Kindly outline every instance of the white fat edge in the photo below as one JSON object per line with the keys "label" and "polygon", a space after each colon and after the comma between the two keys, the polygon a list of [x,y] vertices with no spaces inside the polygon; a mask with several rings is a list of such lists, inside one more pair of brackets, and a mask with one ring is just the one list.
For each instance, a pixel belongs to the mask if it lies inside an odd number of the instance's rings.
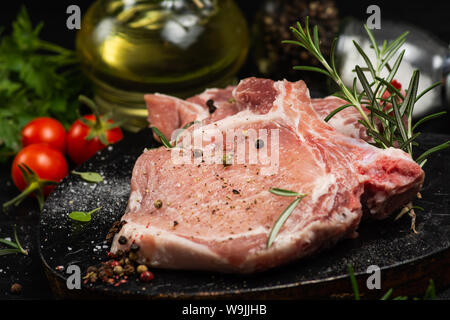
{"label": "white fat edge", "polygon": [[216,88],[211,88],[207,89],[203,92],[195,96],[201,99],[206,101],[212,98],[216,92],[217,93],[220,90]]}
{"label": "white fat edge", "polygon": [[140,209],[141,206],[142,196],[138,189],[131,191],[129,198],[127,212],[131,212],[130,211],[134,212]]}
{"label": "white fat edge", "polygon": [[362,166],[366,166],[375,161],[379,158],[383,157],[387,157],[390,159],[400,159],[409,161],[415,163],[413,159],[409,155],[409,154],[399,149],[391,147],[384,149],[377,148],[364,142],[364,147],[368,149],[371,148],[373,152],[365,153],[364,157],[359,161]]}
{"label": "white fat edge", "polygon": [[[335,185],[337,182],[335,174],[330,173],[326,174],[325,174],[320,177],[316,178],[313,189],[310,196],[311,200],[314,204],[318,199],[325,194],[329,194],[330,185],[331,186]],[[335,195],[336,194],[336,190],[334,190],[333,199]]]}
{"label": "white fat edge", "polygon": [[[180,247],[186,248],[187,251],[191,251],[195,255],[199,254],[204,257],[208,257],[226,264],[228,264],[227,260],[221,257],[214,252],[207,246],[190,240],[184,237],[178,236],[172,232],[155,227],[150,224],[147,229],[144,225],[131,222],[127,222],[127,224],[122,227],[121,234],[126,237],[132,239],[137,235],[138,240],[141,235],[151,236],[154,241],[154,250],[151,255],[151,261],[145,261],[154,266],[167,265],[167,261],[171,259],[166,250],[166,244],[173,243]],[[267,230],[261,226],[250,231],[232,235],[233,238],[249,237],[263,233],[267,233]],[[211,237],[196,237],[199,239],[206,241],[215,241],[219,242],[224,241],[229,241],[230,235],[219,237],[216,234]],[[114,252],[120,249],[121,245],[115,240],[111,247],[111,251]]]}
{"label": "white fat edge", "polygon": [[343,116],[339,116],[339,113],[329,120],[328,124],[330,125],[337,131],[343,134],[353,138],[359,138],[360,134],[360,130],[357,125],[358,123],[359,122],[345,123],[348,119]]}

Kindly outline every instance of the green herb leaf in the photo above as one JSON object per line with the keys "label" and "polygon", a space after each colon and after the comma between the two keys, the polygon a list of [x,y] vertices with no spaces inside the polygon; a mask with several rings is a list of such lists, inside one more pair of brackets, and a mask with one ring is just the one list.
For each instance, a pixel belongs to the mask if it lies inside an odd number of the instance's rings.
{"label": "green herb leaf", "polygon": [[91,215],[101,209],[103,207],[99,207],[89,212],[77,211],[72,212],[69,214],[69,218],[75,221],[82,222],[90,222],[92,218]]}
{"label": "green herb leaf", "polygon": [[84,180],[88,182],[94,183],[98,183],[103,181],[103,177],[99,174],[95,172],[82,172],[72,171],[73,174],[78,175]]}
{"label": "green herb leaf", "polygon": [[348,264],[348,269],[350,278],[353,291],[355,300],[360,300],[360,297],[358,285],[354,272],[352,265]]}
{"label": "green herb leaf", "polygon": [[45,41],[39,37],[43,24],[33,25],[25,7],[22,7],[13,23],[11,34],[1,34],[0,47],[0,161],[4,161],[19,151],[21,147],[21,140],[20,131],[31,119],[42,116],[49,116],[57,119],[67,127],[77,118],[77,96],[83,90],[88,89],[88,83],[81,71],[75,52]]}
{"label": "green herb leaf", "polygon": [[[276,221],[269,235],[267,242],[267,248],[270,248],[274,241],[278,233],[286,221],[304,197],[306,197],[306,194],[298,194],[297,192],[297,197],[283,212]],[[278,195],[287,196],[295,196],[294,191],[287,190],[275,188],[270,191]]]}
{"label": "green herb leaf", "polygon": [[326,122],[327,122],[335,115],[344,109],[349,108],[347,107],[351,107],[354,105],[350,104],[346,104],[342,106],[337,108],[334,110],[329,114],[327,116],[324,120]]}
{"label": "green herb leaf", "polygon": [[0,250],[0,256],[11,254],[20,253],[22,252],[18,249],[4,249]]}
{"label": "green herb leaf", "polygon": [[290,196],[288,197],[297,196],[301,196],[301,194],[297,192],[289,190],[277,188],[272,188],[268,191],[276,195],[283,196]]}
{"label": "green herb leaf", "polygon": [[163,145],[167,148],[173,148],[173,147],[169,141],[159,129],[155,127],[152,127],[153,132],[157,135]]}
{"label": "green herb leaf", "polygon": [[388,300],[392,294],[393,290],[392,288],[388,290],[383,296],[380,300]]}
{"label": "green herb leaf", "polygon": [[321,73],[326,75],[329,76],[329,73],[325,70],[317,67],[305,66],[294,66],[293,69],[296,70],[311,71]]}
{"label": "green herb leaf", "polygon": [[4,249],[0,250],[0,256],[5,255],[11,254],[20,253],[24,255],[28,255],[28,251],[24,249],[23,248],[20,243],[17,233],[17,228],[15,224],[14,226],[14,238],[15,242],[13,242],[9,240],[4,239],[0,239],[0,243],[3,243],[13,248],[11,249]]}
{"label": "green herb leaf", "polygon": [[[416,138],[420,135],[413,130],[423,122],[433,119],[441,114],[435,114],[420,120],[413,127],[412,120],[412,115],[415,103],[425,94],[441,83],[435,83],[417,96],[417,92],[420,74],[418,70],[414,71],[408,87],[406,96],[391,84],[401,64],[405,51],[398,52],[406,40],[407,32],[405,32],[388,44],[385,39],[380,50],[372,32],[368,27],[364,26],[375,54],[375,60],[370,60],[369,56],[358,43],[354,41],[354,46],[365,62],[366,66],[355,66],[354,70],[357,74],[357,78],[363,89],[359,94],[356,89],[356,84],[355,80],[351,89],[347,88],[336,69],[334,53],[335,41],[333,41],[330,64],[322,54],[319,47],[317,26],[313,28],[313,37],[310,33],[309,17],[306,17],[304,27],[297,21],[297,27],[290,27],[297,41],[286,41],[285,43],[297,45],[304,48],[322,64],[323,68],[308,66],[293,66],[297,70],[315,71],[326,75],[338,85],[341,91],[334,95],[346,101],[347,105],[334,109],[324,120],[328,121],[339,112],[350,106],[356,108],[362,119],[358,121],[366,128],[368,134],[373,140],[372,145],[382,148],[396,147],[400,146],[413,157],[413,146],[417,146]],[[416,161],[422,166],[426,163],[426,155],[449,147],[446,143],[426,151]],[[373,78],[373,82],[369,83],[364,73],[369,70]],[[389,71],[388,76],[380,77],[385,68]],[[397,55],[393,66],[389,67],[389,62]],[[391,94],[386,100],[383,96],[386,90]],[[364,107],[371,112],[367,115]],[[392,108],[385,105],[392,104]]]}

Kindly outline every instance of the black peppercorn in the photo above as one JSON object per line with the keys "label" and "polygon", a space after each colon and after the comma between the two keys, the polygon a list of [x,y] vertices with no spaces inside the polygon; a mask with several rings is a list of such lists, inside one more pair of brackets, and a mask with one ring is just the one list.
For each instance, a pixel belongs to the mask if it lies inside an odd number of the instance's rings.
{"label": "black peppercorn", "polygon": [[264,141],[261,139],[257,139],[255,143],[255,145],[256,149],[260,149],[264,147]]}
{"label": "black peppercorn", "polygon": [[138,244],[134,243],[130,246],[130,251],[133,252],[137,252],[139,249],[140,248]]}
{"label": "black peppercorn", "polygon": [[208,99],[210,100],[207,100],[206,104],[209,110],[210,115],[211,114],[215,112],[217,108],[214,104],[214,101],[212,99]]}
{"label": "black peppercorn", "polygon": [[119,243],[119,244],[123,245],[127,243],[127,238],[124,236],[120,236],[118,241]]}

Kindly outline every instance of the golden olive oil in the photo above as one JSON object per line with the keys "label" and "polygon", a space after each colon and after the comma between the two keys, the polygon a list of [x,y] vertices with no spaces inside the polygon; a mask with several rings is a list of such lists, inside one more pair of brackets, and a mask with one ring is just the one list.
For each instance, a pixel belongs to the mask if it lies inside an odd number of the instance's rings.
{"label": "golden olive oil", "polygon": [[143,95],[147,93],[159,92],[184,98],[199,92],[208,87],[217,87],[224,86],[233,82],[235,74],[244,62],[248,49],[248,32],[246,22],[236,4],[231,0],[99,0],[90,7],[83,19],[82,26],[77,36],[76,46],[85,72],[94,83],[95,99],[102,111],[113,111],[115,119],[126,120],[125,128],[135,130],[147,126],[146,119],[147,115]]}

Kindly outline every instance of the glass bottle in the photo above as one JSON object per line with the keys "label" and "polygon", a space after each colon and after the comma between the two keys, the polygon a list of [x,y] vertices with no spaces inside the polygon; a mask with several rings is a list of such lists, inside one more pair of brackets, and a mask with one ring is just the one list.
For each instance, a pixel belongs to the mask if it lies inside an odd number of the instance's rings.
{"label": "glass bottle", "polygon": [[95,99],[102,112],[113,111],[113,117],[125,121],[125,128],[135,131],[147,125],[147,112],[143,98],[143,94],[157,92],[173,95],[183,98],[199,92],[208,87],[223,87],[233,82],[235,75],[245,60],[248,50],[249,37],[245,19],[233,0],[97,0],[89,9],[83,19],[81,28],[77,36],[76,45],[84,70],[94,85]]}
{"label": "glass bottle", "polygon": [[[403,90],[407,88],[414,69],[420,70],[420,76],[418,92],[422,91],[434,83],[442,80],[443,86],[430,91],[416,103],[413,114],[414,117],[421,117],[442,108],[444,98],[449,96],[445,81],[450,63],[446,58],[448,54],[448,47],[433,35],[415,26],[405,23],[383,20],[381,29],[372,30],[380,48],[384,39],[389,43],[407,30],[409,33],[403,46],[391,60],[392,64],[404,48],[405,50],[402,62],[395,78],[402,84]],[[364,22],[349,18],[343,26],[337,45],[336,57],[339,61],[338,70],[344,82],[348,87],[352,86],[353,79],[356,75],[353,70],[355,65],[365,66],[364,60],[354,47],[353,40],[359,43],[372,61],[377,60],[371,47],[371,43],[363,26]],[[370,82],[372,78],[368,71],[366,75]],[[382,74],[383,78],[388,73],[385,69]],[[363,89],[359,86],[359,90]]]}

